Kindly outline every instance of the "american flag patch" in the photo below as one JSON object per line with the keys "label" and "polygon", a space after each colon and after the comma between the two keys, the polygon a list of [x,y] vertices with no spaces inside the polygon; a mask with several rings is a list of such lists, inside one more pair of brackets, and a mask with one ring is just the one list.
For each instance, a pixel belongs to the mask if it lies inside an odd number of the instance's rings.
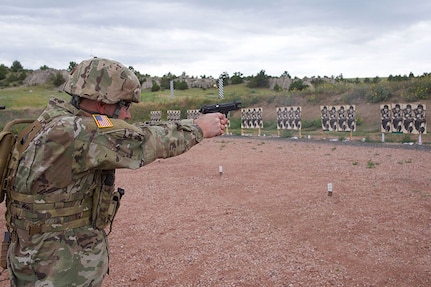
{"label": "american flag patch", "polygon": [[113,125],[109,118],[105,115],[92,115],[96,123],[99,128],[104,128],[113,127]]}

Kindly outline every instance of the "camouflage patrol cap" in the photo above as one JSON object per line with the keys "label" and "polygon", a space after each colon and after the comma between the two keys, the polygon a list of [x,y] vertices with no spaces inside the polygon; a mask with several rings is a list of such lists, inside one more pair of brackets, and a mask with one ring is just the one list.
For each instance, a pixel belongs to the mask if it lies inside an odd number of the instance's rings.
{"label": "camouflage patrol cap", "polygon": [[84,61],[77,65],[72,71],[64,86],[64,91],[70,94],[85,98],[110,104],[114,104],[121,101],[134,102],[138,103],[140,99],[141,89],[140,82],[134,73],[129,69],[120,63],[116,61],[100,58],[94,58]]}

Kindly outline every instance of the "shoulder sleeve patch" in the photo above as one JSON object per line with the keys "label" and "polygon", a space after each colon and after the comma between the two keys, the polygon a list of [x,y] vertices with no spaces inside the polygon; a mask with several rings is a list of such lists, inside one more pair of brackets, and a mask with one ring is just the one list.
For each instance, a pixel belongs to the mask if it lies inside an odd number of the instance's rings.
{"label": "shoulder sleeve patch", "polygon": [[92,115],[95,122],[99,129],[100,128],[108,128],[113,127],[113,125],[110,119],[105,115],[96,115],[94,114]]}

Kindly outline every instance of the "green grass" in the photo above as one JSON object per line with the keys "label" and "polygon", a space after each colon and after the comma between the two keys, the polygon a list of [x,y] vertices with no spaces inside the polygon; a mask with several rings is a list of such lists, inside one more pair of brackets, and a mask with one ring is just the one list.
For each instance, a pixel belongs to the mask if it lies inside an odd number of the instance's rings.
{"label": "green grass", "polygon": [[32,86],[30,87],[20,87],[14,88],[0,89],[0,105],[4,105],[7,109],[12,108],[18,109],[21,108],[43,108],[46,106],[48,99],[52,96],[56,96],[69,99],[68,95],[55,89],[44,86]]}
{"label": "green grass", "polygon": [[379,164],[374,162],[371,160],[372,159],[368,160],[367,164],[367,168],[371,168],[370,169],[377,167],[375,166]]}
{"label": "green grass", "polygon": [[[285,138],[308,135],[319,138],[323,137],[327,138],[332,137],[341,140],[350,139],[350,133],[330,132],[325,132],[321,130],[319,112],[320,104],[342,104],[346,87],[338,89],[336,85],[330,85],[326,92],[315,87],[302,92],[278,91],[260,88],[249,88],[245,84],[229,85],[224,87],[224,99],[219,99],[219,92],[217,88],[202,89],[198,88],[192,88],[185,90],[175,90],[172,98],[169,90],[154,92],[143,90],[141,96],[141,103],[132,106],[132,121],[145,121],[150,120],[150,111],[157,110],[162,111],[162,119],[166,119],[166,110],[181,110],[181,117],[185,118],[188,109],[198,109],[204,104],[233,101],[241,101],[243,108],[252,107],[264,107],[264,126],[260,131],[260,135],[287,137]],[[70,96],[48,85],[27,86],[0,89],[0,105],[4,105],[7,109],[0,112],[0,128],[11,119],[36,115],[45,107],[48,100],[52,95],[69,100]],[[275,111],[269,110],[268,106],[272,107],[298,105],[314,109],[313,114],[303,113],[303,131],[289,130],[277,130]],[[374,120],[361,118],[361,125],[358,125],[358,130],[352,133],[354,140],[360,140],[365,139],[366,142],[381,142],[381,133],[379,129],[378,115]],[[239,136],[243,133],[257,135],[259,130],[241,130],[241,111],[235,111],[231,114],[231,125],[228,132]],[[417,141],[417,135],[388,134],[385,137],[385,143]],[[307,97],[317,93],[320,98],[320,102],[313,103],[307,102]],[[427,134],[422,136],[422,144],[430,144],[431,136]],[[334,102],[334,96],[339,98]],[[329,102],[328,97],[333,97]],[[380,113],[376,109],[376,114]]]}

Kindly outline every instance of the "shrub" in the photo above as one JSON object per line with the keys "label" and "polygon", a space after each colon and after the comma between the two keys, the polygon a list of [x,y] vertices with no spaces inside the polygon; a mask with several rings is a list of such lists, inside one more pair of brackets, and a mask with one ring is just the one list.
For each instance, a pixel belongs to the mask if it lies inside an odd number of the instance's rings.
{"label": "shrub", "polygon": [[184,80],[180,81],[176,81],[174,82],[174,86],[176,90],[184,90],[188,89],[188,85],[186,81]]}
{"label": "shrub", "polygon": [[305,120],[302,120],[301,125],[302,123],[302,128],[305,129],[312,131],[313,130],[318,130],[322,128],[322,126],[321,119],[319,118],[309,121]]}
{"label": "shrub", "polygon": [[312,94],[307,97],[307,102],[313,105],[315,105],[321,102],[322,96],[321,94]]}
{"label": "shrub", "polygon": [[231,84],[236,85],[234,84],[239,84],[243,83],[243,74],[239,72],[235,72],[231,78],[230,81],[231,79]]}
{"label": "shrub", "polygon": [[408,89],[409,93],[409,96],[405,96],[406,100],[413,101],[420,100],[429,99],[431,94],[431,78],[429,77],[414,82],[410,88]]}
{"label": "shrub", "polygon": [[269,86],[269,76],[267,75],[266,74],[264,70],[261,70],[257,75],[250,78],[250,80],[247,84],[248,87],[251,88],[268,88]]}
{"label": "shrub", "polygon": [[412,142],[411,135],[409,134],[403,134],[403,136],[401,140],[402,143],[408,143]]}
{"label": "shrub", "polygon": [[161,87],[159,86],[161,85],[157,84],[157,82],[153,80],[152,83],[151,92],[155,92],[159,91]]}
{"label": "shrub", "polygon": [[275,84],[274,89],[276,91],[282,91],[282,88],[277,84]]}
{"label": "shrub", "polygon": [[288,90],[291,91],[298,90],[296,91],[301,91],[307,88],[309,86],[305,84],[304,83],[301,79],[296,79],[298,80],[293,81],[290,85]]}
{"label": "shrub", "polygon": [[53,80],[53,84],[56,88],[57,87],[65,83],[65,80],[62,74],[58,72],[57,72]]}
{"label": "shrub", "polygon": [[390,91],[383,85],[374,85],[371,90],[371,93],[366,96],[367,101],[371,103],[376,103],[389,100],[390,99],[392,95]]}

